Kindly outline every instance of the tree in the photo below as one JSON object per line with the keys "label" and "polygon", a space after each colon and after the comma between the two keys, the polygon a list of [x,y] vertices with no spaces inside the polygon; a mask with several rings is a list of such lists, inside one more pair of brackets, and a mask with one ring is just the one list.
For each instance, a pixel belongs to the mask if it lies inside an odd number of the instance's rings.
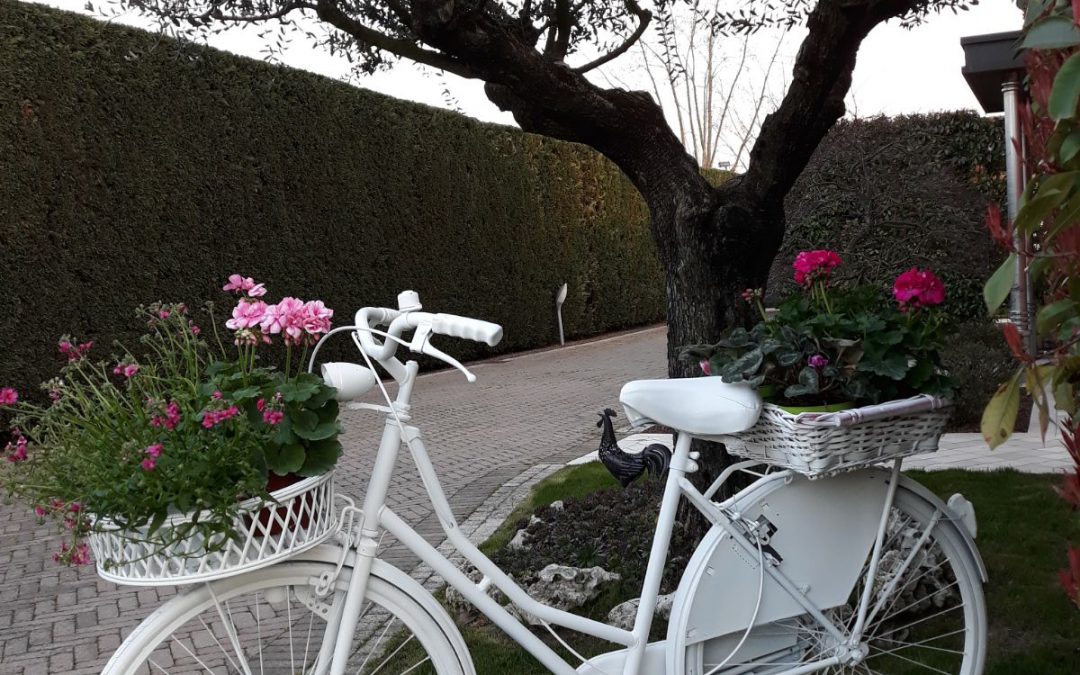
{"label": "tree", "polygon": [[875,26],[894,17],[912,25],[932,9],[964,7],[966,0],[758,0],[705,10],[692,0],[684,0],[721,34],[744,34],[765,26],[805,25],[808,32],[796,58],[790,86],[780,106],[763,121],[744,173],[718,187],[710,186],[667,123],[661,109],[647,92],[598,87],[586,75],[626,53],[642,38],[655,16],[670,12],[675,0],[115,0],[121,7],[138,9],[186,32],[215,31],[225,26],[290,21],[297,15],[315,16],[328,31],[309,36],[334,52],[346,53],[368,71],[404,58],[465,77],[485,81],[485,93],[499,108],[511,112],[523,130],[588,145],[610,158],[636,186],[650,210],[652,231],[666,276],[669,375],[691,375],[692,367],[678,360],[679,346],[715,340],[725,327],[747,319],[739,291],[763,286],[784,232],[784,198],[821,139],[843,112],[859,45]]}

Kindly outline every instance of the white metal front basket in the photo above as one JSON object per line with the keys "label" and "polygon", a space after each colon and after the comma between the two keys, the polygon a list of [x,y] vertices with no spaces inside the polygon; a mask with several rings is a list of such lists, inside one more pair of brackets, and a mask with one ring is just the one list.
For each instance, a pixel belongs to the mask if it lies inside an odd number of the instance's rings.
{"label": "white metal front basket", "polygon": [[793,470],[812,478],[860,468],[912,455],[936,451],[948,417],[948,401],[924,395],[887,403],[831,413],[808,413],[792,414],[775,405],[765,403],[758,422],[748,430],[725,438],[731,453],[750,459]]}
{"label": "white metal front basket", "polygon": [[[212,538],[210,547],[218,549],[207,553],[207,541],[197,533],[162,546],[161,537],[147,538],[146,529],[130,530],[113,527],[106,521],[97,521],[88,538],[99,576],[116,583],[147,586],[184,584],[208,581],[260,568],[319,544],[337,530],[337,520],[334,505],[334,471],[318,475],[270,493],[277,502],[265,504],[257,498],[243,502],[233,525],[238,536],[234,539]],[[191,520],[191,514],[178,514],[167,519],[161,529],[165,532]]]}

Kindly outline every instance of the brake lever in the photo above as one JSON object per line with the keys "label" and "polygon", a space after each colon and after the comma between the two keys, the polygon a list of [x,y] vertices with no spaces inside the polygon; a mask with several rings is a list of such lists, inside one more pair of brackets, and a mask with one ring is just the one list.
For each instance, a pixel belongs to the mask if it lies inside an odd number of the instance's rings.
{"label": "brake lever", "polygon": [[452,366],[462,372],[469,383],[474,383],[477,379],[475,375],[471,372],[458,361],[435,347],[429,341],[422,346],[421,353],[437,358]]}
{"label": "brake lever", "polygon": [[432,333],[432,321],[424,319],[416,327],[410,346],[410,350],[436,358],[461,371],[469,383],[474,383],[477,378],[457,360],[433,346],[429,340]]}

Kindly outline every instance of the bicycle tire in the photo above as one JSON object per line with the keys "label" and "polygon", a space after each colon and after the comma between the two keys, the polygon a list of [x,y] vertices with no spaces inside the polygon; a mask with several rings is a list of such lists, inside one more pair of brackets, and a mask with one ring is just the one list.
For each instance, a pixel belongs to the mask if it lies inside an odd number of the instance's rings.
{"label": "bicycle tire", "polygon": [[[857,663],[827,667],[819,672],[857,675],[904,675],[919,673],[945,673],[949,675],[982,675],[987,643],[987,616],[980,573],[967,551],[967,545],[955,522],[943,517],[936,523],[924,545],[917,550],[911,545],[911,532],[921,532],[931,523],[936,507],[902,485],[897,491],[871,606],[882,596],[892,576],[901,571],[899,562],[914,550],[917,563],[910,565],[884,602],[884,611],[867,624],[862,640],[869,652]],[[715,673],[743,672],[750,667],[755,674],[781,674],[833,654],[831,640],[811,618],[803,617],[756,627],[749,635],[795,634],[797,646],[785,653],[774,655],[772,664],[763,659],[753,665],[739,662],[738,655]],[[731,650],[706,641],[685,648],[685,675],[706,675],[727,657]],[[831,619],[849,631],[864,583],[867,562],[847,605],[830,610]]]}
{"label": "bicycle tire", "polygon": [[[318,657],[332,600],[343,596],[353,569],[345,565],[336,579],[332,593],[321,599],[314,590],[322,574],[334,572],[335,564],[322,561],[288,561],[256,571],[203,584],[174,597],[145,619],[125,640],[104,669],[103,675],[126,675],[186,672],[287,674],[328,672]],[[346,671],[352,673],[434,673],[438,675],[473,675],[471,657],[455,629],[444,625],[401,579],[395,580],[378,564],[370,577]]]}

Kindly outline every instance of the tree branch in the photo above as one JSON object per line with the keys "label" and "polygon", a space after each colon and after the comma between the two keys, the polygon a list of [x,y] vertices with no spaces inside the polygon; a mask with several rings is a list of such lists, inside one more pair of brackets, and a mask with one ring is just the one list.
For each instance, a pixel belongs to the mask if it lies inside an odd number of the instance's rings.
{"label": "tree branch", "polygon": [[782,200],[808,162],[815,148],[831,127],[845,113],[844,99],[850,87],[858,49],[863,40],[876,25],[890,18],[900,17],[925,4],[927,0],[820,0],[807,20],[808,33],[801,46],[794,66],[791,84],[779,108],[765,118],[759,135],[751,150],[748,168],[741,185],[753,192],[754,200],[764,203]]}
{"label": "tree branch", "polygon": [[564,60],[569,50],[570,39],[573,26],[570,0],[556,0],[555,9],[555,38],[551,45],[550,51],[544,54],[555,60],[560,61]]}
{"label": "tree branch", "polygon": [[315,9],[319,18],[348,34],[368,44],[396,55],[405,58],[467,78],[478,78],[477,74],[460,61],[440,53],[424,49],[411,40],[392,37],[368,27],[344,13],[333,0],[318,0]]}
{"label": "tree branch", "polygon": [[642,9],[635,0],[627,0],[626,5],[628,10],[638,18],[638,25],[634,32],[621,44],[615,49],[588,63],[573,69],[577,73],[586,73],[607,63],[622,55],[638,42],[651,22],[652,15],[650,11]]}

